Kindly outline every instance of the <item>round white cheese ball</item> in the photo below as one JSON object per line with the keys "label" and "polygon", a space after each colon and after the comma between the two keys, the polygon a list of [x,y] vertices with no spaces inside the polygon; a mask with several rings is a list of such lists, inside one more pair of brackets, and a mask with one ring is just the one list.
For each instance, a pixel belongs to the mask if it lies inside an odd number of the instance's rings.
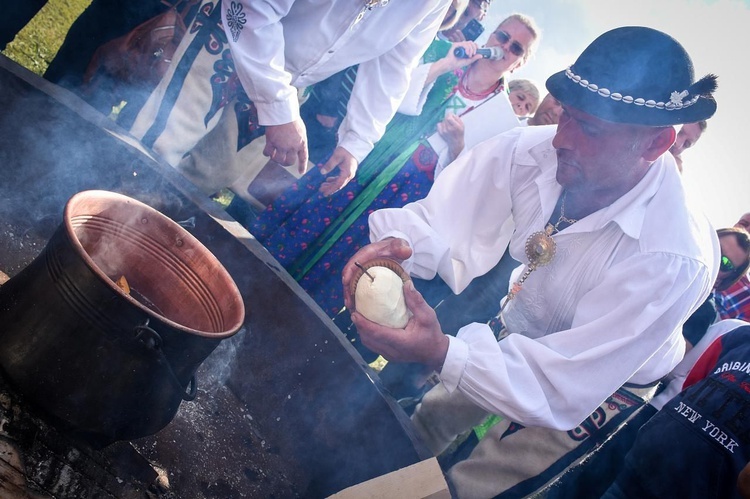
{"label": "round white cheese ball", "polygon": [[390,269],[382,266],[374,266],[366,269],[372,278],[365,274],[358,280],[355,292],[355,309],[369,320],[388,327],[397,328],[405,328],[411,315],[406,306],[403,293],[403,282],[400,276]]}

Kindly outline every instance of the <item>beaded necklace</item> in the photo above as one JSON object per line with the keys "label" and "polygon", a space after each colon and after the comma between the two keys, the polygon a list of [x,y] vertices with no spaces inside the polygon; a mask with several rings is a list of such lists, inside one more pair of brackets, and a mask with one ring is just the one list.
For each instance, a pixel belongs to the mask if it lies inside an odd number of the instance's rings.
{"label": "beaded necklace", "polygon": [[468,76],[473,66],[472,65],[462,74],[458,84],[458,90],[463,96],[473,100],[480,100],[489,96],[498,91],[498,89],[502,83],[502,79],[500,79],[494,84],[486,90],[481,92],[474,92],[468,88]]}

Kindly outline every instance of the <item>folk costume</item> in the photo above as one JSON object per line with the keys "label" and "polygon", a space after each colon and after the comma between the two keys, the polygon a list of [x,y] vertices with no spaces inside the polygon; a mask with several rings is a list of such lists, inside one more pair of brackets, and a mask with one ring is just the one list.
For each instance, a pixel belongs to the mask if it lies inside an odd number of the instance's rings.
{"label": "folk costume", "polygon": [[[460,448],[466,459],[443,461],[457,497],[522,497],[536,491],[599,444],[651,397],[658,382],[685,354],[680,325],[707,298],[717,275],[720,252],[716,235],[704,216],[692,211],[672,156],[665,154],[655,161],[637,185],[611,204],[577,221],[564,216],[565,193],[556,180],[557,158],[552,142],[555,131],[549,127],[517,128],[481,144],[462,156],[436,181],[428,197],[403,208],[376,211],[369,220],[373,242],[392,236],[404,238],[415,252],[403,265],[413,275],[428,279],[437,273],[458,293],[472,280],[495,266],[503,252],[504,224],[513,220],[510,255],[524,265],[514,272],[515,285],[500,316],[502,327],[499,342],[487,324],[466,325],[450,342],[438,385],[427,393],[412,418],[420,434],[436,455],[446,449],[455,438],[493,413],[503,418],[472,448]],[[714,76],[694,82],[692,64],[678,41],[650,28],[628,27],[608,31],[592,43],[571,67],[547,79],[547,90],[564,105],[607,121],[660,127],[711,117],[716,106],[710,94],[715,87]],[[665,211],[671,213],[668,230],[662,222]]]}
{"label": "folk costume", "polygon": [[449,4],[447,0],[431,0],[426,2],[329,0],[324,2],[305,0],[279,0],[260,2],[248,0],[206,0],[177,50],[173,64],[135,121],[131,132],[209,195],[233,183],[242,173],[249,158],[243,155],[244,148],[264,133],[264,126],[290,123],[299,117],[299,94],[306,87],[355,64],[359,64],[358,76],[339,135],[339,144],[361,162],[385,130],[408,86],[409,74],[435,35]]}
{"label": "folk costume", "polygon": [[426,196],[433,183],[435,169],[441,160],[427,139],[448,113],[465,114],[493,97],[506,94],[502,79],[482,94],[469,92],[464,83],[471,66],[441,75],[432,86],[424,84],[431,62],[443,58],[451,46],[447,42],[435,41],[425,57],[425,61],[416,70],[409,90],[400,109],[413,115],[397,114],[372,152],[359,167],[355,178],[340,191],[327,198],[317,191],[325,179],[316,169],[309,172],[268,207],[252,225],[251,231],[328,314],[332,317],[343,308],[343,300],[340,279],[342,269],[349,257],[369,242],[368,216],[375,210],[390,207],[399,207]]}

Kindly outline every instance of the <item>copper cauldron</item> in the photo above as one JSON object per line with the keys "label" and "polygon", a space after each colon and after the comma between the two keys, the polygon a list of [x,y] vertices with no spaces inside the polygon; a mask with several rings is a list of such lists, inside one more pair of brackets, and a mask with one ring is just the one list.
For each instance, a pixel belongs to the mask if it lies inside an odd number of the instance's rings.
{"label": "copper cauldron", "polygon": [[182,227],[154,209],[128,196],[105,191],[84,191],[70,198],[64,210],[64,219],[40,255],[32,263],[0,288],[0,367],[13,386],[29,400],[69,430],[97,446],[153,434],[172,420],[181,402],[196,396],[195,371],[221,340],[237,333],[244,321],[244,305],[236,284],[214,255]]}

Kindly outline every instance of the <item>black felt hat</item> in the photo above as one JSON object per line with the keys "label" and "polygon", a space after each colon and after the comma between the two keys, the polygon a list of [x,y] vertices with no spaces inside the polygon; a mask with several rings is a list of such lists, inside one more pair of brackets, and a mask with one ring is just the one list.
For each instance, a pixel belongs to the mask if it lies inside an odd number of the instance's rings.
{"label": "black felt hat", "polygon": [[587,47],[572,66],[549,77],[545,85],[550,93],[563,104],[610,122],[636,124],[651,126],[662,126],[691,123],[710,118],[716,112],[716,103],[711,93],[716,89],[716,75],[707,75],[695,83],[692,61],[682,46],[674,39],[665,33],[646,27],[620,27],[602,34]]}

